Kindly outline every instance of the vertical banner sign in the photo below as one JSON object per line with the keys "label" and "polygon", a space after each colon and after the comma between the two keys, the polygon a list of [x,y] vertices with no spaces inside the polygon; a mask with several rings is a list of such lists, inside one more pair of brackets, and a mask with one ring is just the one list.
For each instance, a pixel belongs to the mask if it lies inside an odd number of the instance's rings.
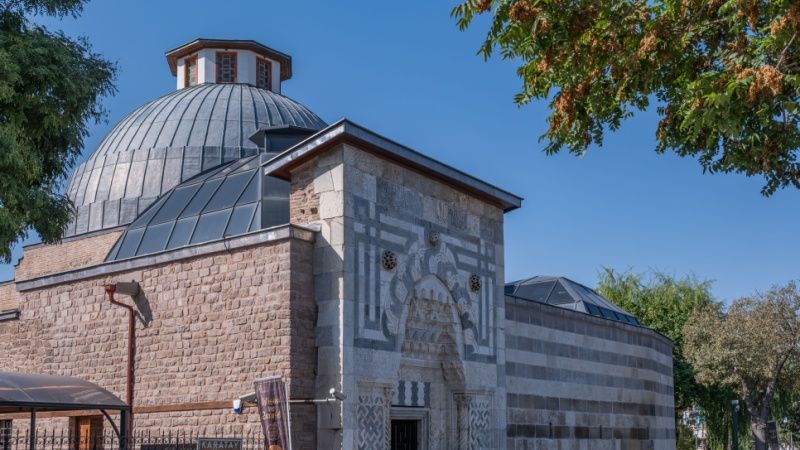
{"label": "vertical banner sign", "polygon": [[278,376],[259,379],[254,382],[255,390],[259,413],[265,438],[266,450],[291,450],[291,443],[288,401],[284,381]]}

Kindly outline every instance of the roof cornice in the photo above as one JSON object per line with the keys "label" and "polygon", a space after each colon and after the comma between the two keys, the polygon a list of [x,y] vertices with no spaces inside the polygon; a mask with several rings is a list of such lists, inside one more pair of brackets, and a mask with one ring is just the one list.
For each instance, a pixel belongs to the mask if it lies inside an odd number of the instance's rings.
{"label": "roof cornice", "polygon": [[263,163],[264,173],[289,180],[291,170],[333,145],[342,142],[353,143],[364,149],[391,160],[481,198],[498,206],[505,212],[520,208],[523,198],[508,192],[402,145],[346,119],[341,119],[271,159]]}
{"label": "roof cornice", "polygon": [[107,276],[119,273],[216,253],[224,252],[282,240],[293,239],[312,242],[318,229],[312,225],[308,226],[287,224],[239,235],[150,254],[114,261],[107,261],[91,266],[24,280],[15,282],[17,291],[24,292],[101,276]]}

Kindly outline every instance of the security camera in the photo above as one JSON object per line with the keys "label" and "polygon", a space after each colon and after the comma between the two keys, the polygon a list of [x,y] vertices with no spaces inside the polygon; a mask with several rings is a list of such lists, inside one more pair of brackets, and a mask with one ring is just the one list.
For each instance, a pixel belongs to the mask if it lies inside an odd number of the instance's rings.
{"label": "security camera", "polygon": [[243,403],[241,399],[234,399],[233,402],[232,409],[233,413],[238,414],[242,414],[243,408]]}
{"label": "security camera", "polygon": [[332,399],[335,399],[339,401],[343,401],[346,399],[346,395],[340,391],[334,388],[329,389],[329,394]]}

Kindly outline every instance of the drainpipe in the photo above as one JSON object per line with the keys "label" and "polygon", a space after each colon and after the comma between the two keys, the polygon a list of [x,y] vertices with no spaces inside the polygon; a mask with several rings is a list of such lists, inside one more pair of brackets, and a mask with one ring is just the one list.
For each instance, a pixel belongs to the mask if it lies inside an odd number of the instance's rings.
{"label": "drainpipe", "polygon": [[133,306],[119,302],[114,299],[114,292],[134,297],[138,294],[140,290],[138,282],[125,282],[105,285],[105,291],[111,304],[127,309],[129,314],[128,333],[128,348],[126,390],[127,402],[131,409],[127,419],[127,427],[128,433],[132,433],[133,415],[134,389],[134,371],[135,349],[135,311]]}

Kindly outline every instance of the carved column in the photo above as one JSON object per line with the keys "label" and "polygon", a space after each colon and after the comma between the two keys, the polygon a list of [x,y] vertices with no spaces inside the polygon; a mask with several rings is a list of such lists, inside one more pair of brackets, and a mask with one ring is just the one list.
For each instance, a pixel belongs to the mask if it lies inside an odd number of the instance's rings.
{"label": "carved column", "polygon": [[469,394],[456,394],[454,397],[456,405],[456,420],[457,418],[456,431],[457,435],[455,441],[456,445],[455,448],[465,450],[470,449],[470,406],[472,402],[472,396]]}
{"label": "carved column", "polygon": [[393,393],[393,389],[387,386],[383,388],[384,408],[384,417],[385,437],[385,441],[384,450],[391,450],[391,410]]}

